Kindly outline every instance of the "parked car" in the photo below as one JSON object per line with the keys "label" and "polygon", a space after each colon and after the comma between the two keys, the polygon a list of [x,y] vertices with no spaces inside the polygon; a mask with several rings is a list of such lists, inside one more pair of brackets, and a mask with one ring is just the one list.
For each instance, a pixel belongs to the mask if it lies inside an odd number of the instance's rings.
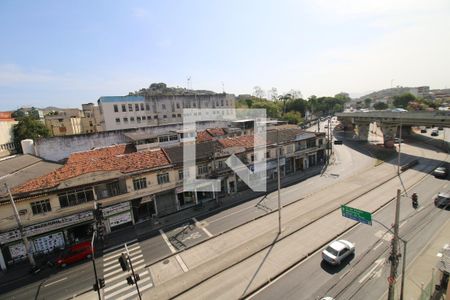
{"label": "parked car", "polygon": [[443,130],[443,127],[438,127],[438,130]]}
{"label": "parked car", "polygon": [[448,173],[448,171],[446,167],[442,166],[437,168],[433,171],[433,174],[434,176],[439,178],[443,178],[447,177]]}
{"label": "parked car", "polygon": [[431,136],[438,136],[439,134],[438,130],[434,129],[433,131],[432,129]]}
{"label": "parked car", "polygon": [[87,258],[90,258],[92,255],[91,245],[90,241],[86,241],[78,244],[76,244],[70,247],[65,251],[63,253],[57,260],[56,262],[59,267],[64,267],[70,264],[72,264]]}
{"label": "parked car", "polygon": [[425,129],[421,129],[421,131],[419,132],[423,133],[427,133],[427,130]]}
{"label": "parked car", "polygon": [[342,145],[343,143],[343,141],[341,140],[334,140],[334,144],[337,145]]}
{"label": "parked car", "polygon": [[448,191],[444,192],[440,192],[436,198],[435,197],[434,203],[436,207],[450,207],[450,192]]}
{"label": "parked car", "polygon": [[344,240],[338,240],[332,242],[323,250],[322,255],[323,260],[330,264],[334,265],[338,265],[346,258],[351,254],[355,253],[355,245],[348,241]]}

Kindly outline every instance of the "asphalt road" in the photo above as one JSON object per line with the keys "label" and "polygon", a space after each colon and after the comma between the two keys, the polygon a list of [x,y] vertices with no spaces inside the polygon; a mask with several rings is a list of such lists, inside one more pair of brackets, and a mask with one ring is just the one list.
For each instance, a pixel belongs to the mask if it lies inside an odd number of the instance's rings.
{"label": "asphalt road", "polygon": [[[253,295],[252,299],[315,299],[326,296],[332,296],[338,299],[379,299],[387,290],[387,279],[390,265],[386,263],[387,259],[391,235],[384,227],[375,222],[371,226],[360,224],[338,238],[348,240],[356,244],[356,254],[339,266],[333,267],[322,261],[321,254],[322,249],[282,275],[274,282]],[[412,209],[410,198],[402,197],[401,204],[400,236],[408,241],[408,249],[407,262],[411,262],[413,258],[419,254],[439,226],[450,217],[450,212],[434,207],[432,200],[437,193],[448,188],[450,182],[429,176],[407,193],[417,192],[421,206],[418,211]],[[393,223],[394,218],[395,204],[391,202],[373,216],[375,220],[389,226]]]}

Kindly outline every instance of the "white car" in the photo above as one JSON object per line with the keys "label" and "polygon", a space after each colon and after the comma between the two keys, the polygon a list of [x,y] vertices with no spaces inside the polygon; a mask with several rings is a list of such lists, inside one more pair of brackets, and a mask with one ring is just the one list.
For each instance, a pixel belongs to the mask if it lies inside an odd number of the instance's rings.
{"label": "white car", "polygon": [[355,252],[355,245],[352,243],[348,241],[344,240],[338,240],[332,242],[323,250],[322,255],[323,260],[333,265],[338,265],[347,257],[351,254]]}

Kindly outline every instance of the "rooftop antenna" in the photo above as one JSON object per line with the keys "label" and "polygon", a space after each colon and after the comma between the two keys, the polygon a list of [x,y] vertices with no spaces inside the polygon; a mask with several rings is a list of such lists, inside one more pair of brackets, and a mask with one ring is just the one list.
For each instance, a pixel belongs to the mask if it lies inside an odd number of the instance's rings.
{"label": "rooftop antenna", "polygon": [[187,79],[187,89],[192,89],[192,87],[191,76],[188,76]]}
{"label": "rooftop antenna", "polygon": [[221,83],[222,85],[222,89],[223,93],[225,93],[224,84],[223,80]]}

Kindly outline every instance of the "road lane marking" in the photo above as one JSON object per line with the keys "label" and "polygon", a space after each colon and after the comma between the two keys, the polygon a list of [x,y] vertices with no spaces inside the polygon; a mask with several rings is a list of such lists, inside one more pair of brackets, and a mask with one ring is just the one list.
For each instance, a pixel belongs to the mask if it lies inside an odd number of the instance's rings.
{"label": "road lane marking", "polygon": [[193,221],[194,219],[195,224],[197,227],[202,229],[208,236],[208,237],[212,237],[213,235],[209,232],[210,231],[205,228],[207,227],[204,227],[194,216]]}
{"label": "road lane marking", "polygon": [[400,224],[399,227],[400,228],[408,222],[408,220],[406,220]]}
{"label": "road lane marking", "polygon": [[209,221],[210,224],[221,220],[231,216],[233,215],[244,211],[255,207],[255,206],[251,205],[253,206],[249,206],[245,208],[231,213],[223,216],[214,220]]}
{"label": "road lane marking", "polygon": [[135,244],[135,243],[139,241],[137,239],[133,239],[126,242],[121,245],[119,245],[113,246],[103,250],[104,255],[105,254],[109,254],[117,252],[122,250],[119,248],[123,248],[123,244],[127,244],[128,247],[130,247]]}
{"label": "road lane marking", "polygon": [[165,241],[172,253],[176,253],[178,251],[175,248],[170,242],[167,236],[161,228],[159,231],[162,236],[163,240]]}
{"label": "road lane marking", "polygon": [[424,206],[421,206],[417,211],[419,212],[420,211],[424,209]]}
{"label": "road lane marking", "polygon": [[[115,265],[111,268],[115,268],[117,269],[113,271],[109,271],[110,269],[109,267],[108,271],[107,269],[104,269],[103,274],[104,272],[104,277],[108,277],[119,272],[123,272],[123,271],[120,266],[119,268],[118,265]],[[143,264],[145,265],[145,262],[143,259],[137,262],[133,262],[133,265],[134,269],[140,268],[142,268],[137,266],[141,266],[139,265]]]}
{"label": "road lane marking", "polygon": [[383,241],[381,241],[372,249],[375,250],[381,246],[382,244],[383,246]]}
{"label": "road lane marking", "polygon": [[[113,277],[109,278],[105,278],[105,283],[110,283],[123,276],[122,272],[121,274],[119,274]],[[133,266],[133,269],[136,271],[144,268],[145,266],[145,264],[138,266]],[[128,271],[128,273],[129,275],[131,271]],[[121,268],[119,270],[123,272]],[[105,274],[104,275],[105,277]]]}
{"label": "road lane marking", "polygon": [[67,279],[67,277],[63,277],[65,278],[62,278],[53,282],[49,283],[43,286],[46,287],[50,286],[57,283],[58,283]]}
{"label": "road lane marking", "polygon": [[188,272],[189,270],[186,265],[182,259],[180,255],[176,254],[175,257],[178,262],[179,263],[181,267],[184,272]]}
{"label": "road lane marking", "polygon": [[385,258],[381,258],[377,260],[376,260],[373,267],[367,272],[365,276],[364,276],[358,281],[360,284],[366,280],[374,271],[378,266],[383,264],[385,260]]}
{"label": "road lane marking", "polygon": [[[104,257],[104,261],[107,261],[112,259],[121,255],[121,253],[126,252],[125,248],[121,249],[116,253],[112,254],[112,256],[109,252],[106,256],[105,254],[106,257]],[[137,243],[136,246],[132,246],[128,248],[128,249],[130,253],[136,251],[140,250],[140,247]]]}

